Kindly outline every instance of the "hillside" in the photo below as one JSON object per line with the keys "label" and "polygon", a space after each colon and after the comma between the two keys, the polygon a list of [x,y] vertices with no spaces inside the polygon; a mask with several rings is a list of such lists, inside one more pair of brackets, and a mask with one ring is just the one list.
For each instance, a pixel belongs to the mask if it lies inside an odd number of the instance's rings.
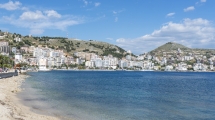
{"label": "hillside", "polygon": [[150,52],[163,51],[167,51],[178,50],[179,47],[181,50],[191,50],[191,49],[183,45],[177,43],[171,42],[169,42],[157,48]]}
{"label": "hillside", "polygon": [[[47,47],[58,50],[63,50],[66,54],[71,55],[76,52],[80,52],[95,53],[99,55],[105,56],[109,55],[113,55],[114,57],[121,58],[127,55],[128,53],[123,49],[115,45],[104,42],[97,41],[93,40],[85,41],[83,40],[69,39],[61,37],[50,37],[46,36],[40,37],[35,37],[23,36],[19,34],[13,33],[8,33],[4,40],[8,41],[10,46],[12,47],[16,47],[19,49],[24,46],[30,46],[32,45],[37,47],[38,46]],[[22,39],[22,41],[21,42],[17,42],[13,39],[17,37]]]}
{"label": "hillside", "polygon": [[162,52],[175,53],[173,52],[178,52],[179,47],[181,51],[184,51],[180,54],[185,54],[192,53],[204,55],[208,56],[213,55],[215,54],[215,50],[213,49],[203,49],[197,48],[199,49],[195,48],[196,49],[189,48],[183,45],[177,43],[171,42],[169,42],[149,52],[150,54],[155,55],[161,55],[164,53]]}
{"label": "hillside", "polygon": [[51,39],[48,41],[46,41],[46,43],[50,48],[57,49],[61,49],[70,54],[73,54],[75,52],[82,52],[95,53],[99,55],[103,55],[104,56],[110,54],[116,57],[121,58],[126,54],[126,51],[123,49],[115,45],[110,44],[105,42],[96,41],[92,40],[86,41],[82,40],[68,39]]}

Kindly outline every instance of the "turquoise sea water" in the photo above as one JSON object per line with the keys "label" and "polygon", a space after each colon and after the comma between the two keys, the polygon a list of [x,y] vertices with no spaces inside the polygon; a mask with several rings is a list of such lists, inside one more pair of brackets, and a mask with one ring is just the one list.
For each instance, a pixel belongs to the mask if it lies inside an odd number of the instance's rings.
{"label": "turquoise sea water", "polygon": [[19,95],[25,105],[30,106],[33,111],[51,115],[58,116],[62,119],[89,120],[174,120],[196,120],[200,119],[205,120],[210,120],[215,119],[215,73],[185,72],[137,72],[115,71],[52,71],[48,72],[43,72],[29,73],[30,76],[23,85],[24,90]]}

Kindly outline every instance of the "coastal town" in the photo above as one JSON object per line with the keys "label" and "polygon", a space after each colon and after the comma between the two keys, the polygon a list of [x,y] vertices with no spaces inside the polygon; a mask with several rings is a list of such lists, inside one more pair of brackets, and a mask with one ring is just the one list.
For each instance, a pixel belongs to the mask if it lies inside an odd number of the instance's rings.
{"label": "coastal town", "polygon": [[[7,38],[8,34],[9,33],[5,32],[0,36],[0,49],[1,55],[8,56],[14,61],[13,66],[17,66],[18,65],[23,68],[28,69],[46,71],[46,70],[57,69],[82,70],[126,70],[149,71],[214,71],[215,54],[207,52],[207,54],[201,54],[201,52],[189,50],[184,50],[179,47],[178,48],[167,51],[161,49],[161,50],[154,52],[145,53],[137,56],[133,55],[131,51],[126,51],[126,55],[121,58],[116,57],[110,54],[104,56],[94,53],[90,53],[86,51],[81,51],[83,52],[77,51],[72,54],[68,54],[62,50],[53,49],[45,45],[40,45],[36,46],[32,45],[31,46],[24,44],[18,48],[19,47],[13,47],[10,45],[10,41],[4,39]],[[21,35],[15,35],[11,41],[18,43],[23,42]],[[166,45],[174,45],[175,43],[170,42]]]}

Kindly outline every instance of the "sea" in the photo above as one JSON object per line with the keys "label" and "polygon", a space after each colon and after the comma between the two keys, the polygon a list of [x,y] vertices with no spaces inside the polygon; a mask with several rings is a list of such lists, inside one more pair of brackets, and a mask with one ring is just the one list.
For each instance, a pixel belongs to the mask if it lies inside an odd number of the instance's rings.
{"label": "sea", "polygon": [[55,71],[27,73],[29,76],[23,84],[22,87],[23,91],[17,95],[23,104],[30,107],[32,111],[42,114],[58,117],[63,120],[140,120],[215,120],[215,72],[154,72],[132,71],[83,71],[55,70]]}

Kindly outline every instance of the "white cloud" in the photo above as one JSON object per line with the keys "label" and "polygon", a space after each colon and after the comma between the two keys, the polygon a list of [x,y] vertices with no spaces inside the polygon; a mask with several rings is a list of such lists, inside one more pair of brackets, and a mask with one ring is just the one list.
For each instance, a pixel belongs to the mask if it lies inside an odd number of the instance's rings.
{"label": "white cloud", "polygon": [[126,39],[122,38],[120,38],[115,41],[121,43],[126,42]]}
{"label": "white cloud", "polygon": [[113,11],[113,14],[116,15],[124,11],[125,10],[121,10],[117,11]]}
{"label": "white cloud", "polygon": [[206,0],[199,0],[202,2],[206,2]]}
{"label": "white cloud", "polygon": [[193,6],[192,6],[185,8],[184,11],[185,12],[191,11],[195,9],[195,7]]}
{"label": "white cloud", "polygon": [[9,2],[4,4],[0,4],[0,8],[2,8],[8,10],[14,10],[19,9],[22,4],[18,1],[12,2],[14,1],[9,1]]}
{"label": "white cloud", "polygon": [[45,17],[44,14],[40,11],[37,10],[36,12],[28,11],[23,13],[20,17],[21,20],[39,20],[46,19],[46,15]]}
{"label": "white cloud", "polygon": [[175,15],[175,13],[173,12],[171,13],[169,13],[165,16],[169,17]]}
{"label": "white cloud", "polygon": [[98,2],[94,4],[96,8],[97,7],[101,5],[102,4]]}
{"label": "white cloud", "polygon": [[[2,22],[10,24],[15,26],[29,29],[31,35],[32,34],[42,34],[45,30],[50,29],[66,30],[67,27],[83,23],[83,19],[78,17],[66,15],[61,15],[55,11],[54,10],[50,10],[42,11],[36,10],[38,11],[27,11],[22,13],[19,17],[13,16],[3,16],[0,20]],[[54,18],[56,19],[53,19]]]}
{"label": "white cloud", "polygon": [[112,12],[115,17],[114,22],[118,22],[118,14],[124,11],[125,10],[120,10],[118,11],[112,11]]}
{"label": "white cloud", "polygon": [[207,1],[208,0],[201,0],[198,2],[196,2],[196,4],[203,3]]}
{"label": "white cloud", "polygon": [[[55,29],[64,31],[69,27],[74,25],[81,24],[84,22],[84,19],[81,17],[69,15],[62,15],[57,12],[58,11],[52,10],[37,10],[33,11],[29,8],[26,6],[22,6],[22,4],[18,1],[13,2],[13,1],[10,0],[9,2],[4,4],[0,4],[0,8],[3,8],[7,10],[19,10],[19,12],[15,13],[14,13],[11,15],[4,16],[0,16],[0,23],[13,25],[17,27],[22,28],[28,29],[30,34],[41,34],[45,31],[49,29]],[[85,4],[85,5],[92,4],[92,2],[88,2],[87,0],[83,0]],[[97,6],[99,5],[97,4],[96,4]],[[19,13],[22,12],[21,14]]]}
{"label": "white cloud", "polygon": [[156,30],[150,34],[145,35],[141,37],[130,39],[120,38],[116,40],[117,44],[118,45],[123,48],[127,50],[131,50],[136,54],[140,54],[145,52],[149,52],[151,50],[155,49],[155,48],[168,42],[174,42],[182,44],[188,47],[197,48],[214,48],[215,40],[215,29],[209,21],[205,19],[200,18],[196,19],[192,19],[186,18],[188,19],[184,19],[181,23],[175,23],[171,22],[167,23],[164,25],[158,30]]}
{"label": "white cloud", "polygon": [[117,12],[115,11],[113,11],[113,14],[117,14]]}
{"label": "white cloud", "polygon": [[46,10],[48,11],[43,12],[47,14],[47,17],[50,17],[61,18],[61,15],[56,12],[57,11],[51,10]]}
{"label": "white cloud", "polygon": [[86,7],[88,5],[88,1],[87,0],[83,0],[83,1]]}
{"label": "white cloud", "polygon": [[23,12],[21,16],[20,17],[21,20],[41,20],[53,18],[61,18],[61,15],[55,11],[53,10],[47,10],[43,12],[38,10],[34,12],[33,11],[29,11]]}

